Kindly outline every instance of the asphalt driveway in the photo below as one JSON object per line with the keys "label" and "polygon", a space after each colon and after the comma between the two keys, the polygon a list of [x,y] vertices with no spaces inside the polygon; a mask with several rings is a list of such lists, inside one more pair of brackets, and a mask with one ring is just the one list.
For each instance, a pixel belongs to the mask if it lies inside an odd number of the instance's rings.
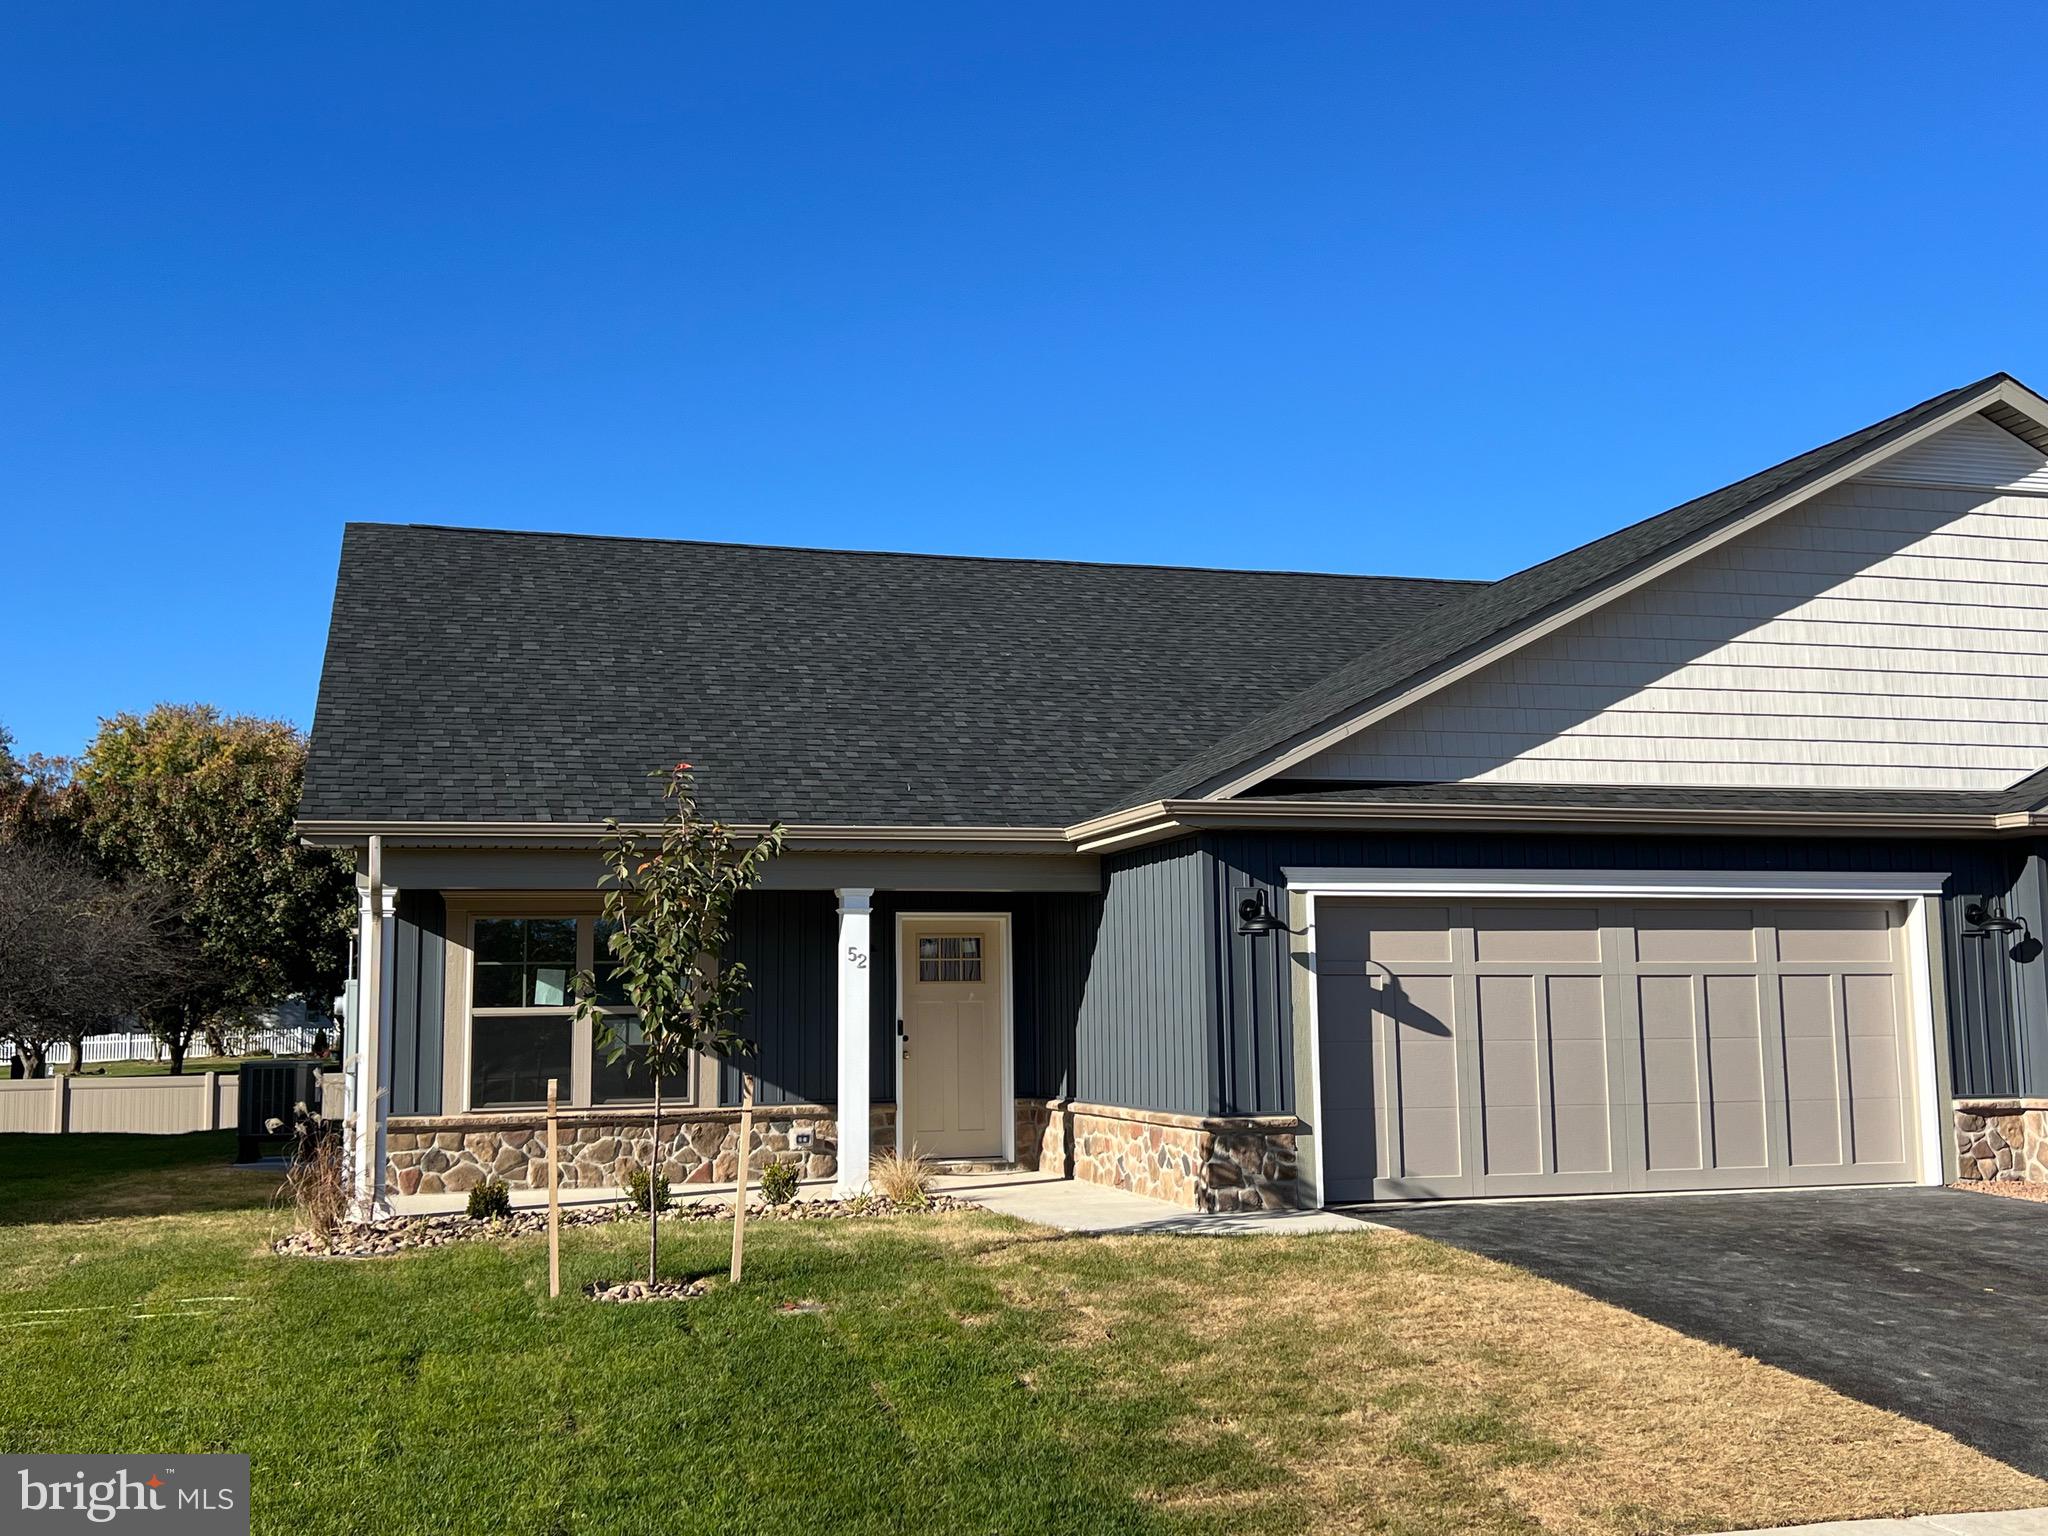
{"label": "asphalt driveway", "polygon": [[1517,1265],[1690,1334],[1722,1344],[1942,1430],[2026,1472],[2048,1476],[2048,1235],[2048,1205],[1942,1188],[1446,1204],[1400,1210],[1355,1209],[1352,1213]]}

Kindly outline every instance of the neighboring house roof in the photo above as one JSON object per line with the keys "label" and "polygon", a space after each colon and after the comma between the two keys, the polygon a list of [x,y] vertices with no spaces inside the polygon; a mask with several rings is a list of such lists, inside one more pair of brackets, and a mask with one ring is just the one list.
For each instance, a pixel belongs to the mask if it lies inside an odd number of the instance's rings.
{"label": "neighboring house roof", "polygon": [[706,809],[742,823],[780,817],[798,825],[1059,827],[1088,815],[1477,586],[1472,582],[887,554],[354,523],[346,531],[301,809],[302,822],[580,823],[658,817],[661,800],[648,773],[684,756],[697,765]]}
{"label": "neighboring house roof", "polygon": [[1997,404],[2001,386],[2025,387],[2002,373],[1941,394],[1873,425],[1500,580],[1441,608],[1425,623],[1349,661],[1282,704],[1127,792],[1112,809],[1226,790],[1217,782],[1327,725],[1390,698],[1444,667],[1653,562],[1827,476],[1976,400],[1991,404],[2005,430],[2041,436],[2020,414]]}

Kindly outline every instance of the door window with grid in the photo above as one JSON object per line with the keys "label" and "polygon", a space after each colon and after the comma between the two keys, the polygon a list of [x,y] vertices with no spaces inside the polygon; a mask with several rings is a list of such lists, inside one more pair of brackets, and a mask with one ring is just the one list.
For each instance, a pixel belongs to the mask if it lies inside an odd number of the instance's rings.
{"label": "door window with grid", "polygon": [[918,944],[919,980],[923,982],[980,982],[983,978],[982,939],[977,935],[934,935],[920,937]]}

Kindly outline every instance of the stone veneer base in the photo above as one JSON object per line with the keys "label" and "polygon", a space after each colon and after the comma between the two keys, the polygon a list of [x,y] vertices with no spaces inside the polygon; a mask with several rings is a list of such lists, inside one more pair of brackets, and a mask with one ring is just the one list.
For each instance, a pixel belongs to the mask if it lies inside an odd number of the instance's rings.
{"label": "stone veneer base", "polygon": [[[543,1114],[516,1112],[443,1116],[393,1116],[388,1126],[388,1184],[398,1194],[462,1193],[493,1176],[522,1189],[546,1185],[546,1120]],[[573,1110],[559,1115],[562,1188],[620,1188],[629,1170],[649,1165],[653,1152],[651,1113],[645,1110]],[[681,1107],[661,1115],[662,1168],[672,1185],[734,1183],[738,1165],[738,1109]],[[793,1162],[804,1179],[832,1178],[837,1172],[836,1116],[828,1105],[757,1106],[748,1173],[755,1175],[771,1162]],[[893,1138],[894,1106],[878,1105],[871,1116],[876,1146]],[[796,1143],[804,1133],[811,1139],[805,1148]]]}
{"label": "stone veneer base", "polygon": [[2005,1098],[1956,1098],[1954,1105],[1960,1179],[1968,1181],[2022,1181],[2048,1183],[2048,1099],[2027,1097]]}
{"label": "stone veneer base", "polygon": [[1294,1117],[1198,1117],[1065,1100],[1018,1100],[1017,1155],[1021,1165],[1156,1198],[1193,1210],[1228,1211],[1295,1208],[1301,1205],[1296,1136],[1302,1127]]}
{"label": "stone veneer base", "polygon": [[[1018,1099],[1016,1106],[1016,1160],[1020,1166],[1146,1195],[1193,1210],[1228,1211],[1293,1208],[1301,1203],[1296,1146],[1299,1122],[1291,1117],[1196,1117],[1057,1099]],[[393,1116],[388,1129],[389,1187],[401,1195],[464,1193],[491,1176],[519,1188],[542,1188],[546,1179],[546,1117],[522,1111],[443,1116]],[[578,1109],[559,1115],[563,1188],[617,1188],[631,1168],[647,1166],[653,1152],[649,1111]],[[662,1167],[673,1185],[733,1183],[738,1168],[738,1108],[682,1108],[663,1112]],[[758,1106],[749,1176],[774,1161],[795,1161],[803,1178],[831,1178],[837,1173],[836,1115],[830,1105]],[[894,1147],[895,1105],[878,1103],[871,1110],[871,1143],[878,1152]],[[811,1142],[799,1149],[795,1138],[807,1132]]]}

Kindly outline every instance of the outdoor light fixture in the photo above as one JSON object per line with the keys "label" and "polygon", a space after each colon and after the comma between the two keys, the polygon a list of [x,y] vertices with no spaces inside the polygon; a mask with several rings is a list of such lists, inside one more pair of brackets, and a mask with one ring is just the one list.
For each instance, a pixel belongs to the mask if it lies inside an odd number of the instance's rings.
{"label": "outdoor light fixture", "polygon": [[1241,895],[1237,904],[1237,933],[1241,936],[1263,936],[1281,932],[1295,934],[1307,932],[1287,927],[1269,908],[1265,891],[1257,888]]}
{"label": "outdoor light fixture", "polygon": [[1964,911],[1965,922],[1970,925],[1969,936],[1981,936],[1993,933],[2028,932],[2026,919],[2007,916],[1998,911],[1999,897],[1990,897],[1985,899],[1968,903]]}
{"label": "outdoor light fixture", "polygon": [[2023,964],[2039,958],[2045,950],[2042,943],[2032,935],[2025,917],[2008,916],[1999,910],[2000,898],[1993,896],[1969,902],[1964,908],[1964,919],[1969,926],[1961,930],[1961,936],[1987,938],[1994,934],[2020,934],[2020,938],[2008,952],[2009,958]]}

